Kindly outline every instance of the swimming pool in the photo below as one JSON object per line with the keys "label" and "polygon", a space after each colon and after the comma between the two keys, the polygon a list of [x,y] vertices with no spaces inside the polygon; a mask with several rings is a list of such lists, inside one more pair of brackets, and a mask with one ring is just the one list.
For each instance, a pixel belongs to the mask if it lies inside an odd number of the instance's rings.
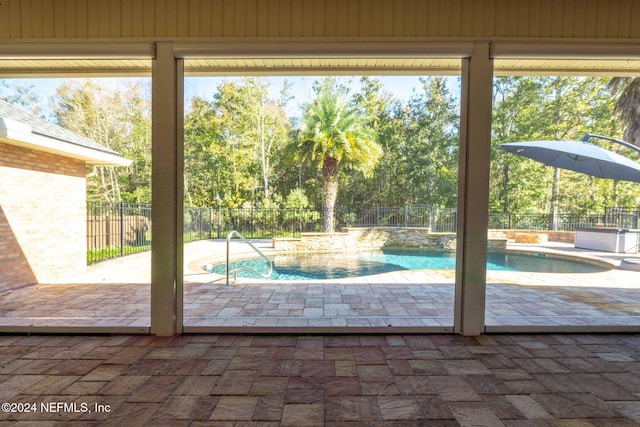
{"label": "swimming pool", "polygon": [[[455,269],[455,253],[440,251],[386,250],[351,253],[289,254],[272,256],[273,267],[272,280],[317,280],[359,277],[403,270],[438,269]],[[559,273],[587,273],[605,271],[608,267],[580,261],[550,257],[543,254],[531,254],[500,252],[492,252],[488,254],[487,270]],[[263,258],[249,258],[229,263],[231,270],[244,266],[260,272],[268,270]],[[206,270],[210,272],[225,275],[225,263],[215,265],[207,265]],[[237,277],[252,278],[262,278],[257,275],[240,269]]]}

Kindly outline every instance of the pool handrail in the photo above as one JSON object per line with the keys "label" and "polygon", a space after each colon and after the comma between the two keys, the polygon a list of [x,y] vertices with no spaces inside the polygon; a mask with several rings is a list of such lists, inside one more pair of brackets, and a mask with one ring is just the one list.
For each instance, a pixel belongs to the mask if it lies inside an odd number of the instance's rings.
{"label": "pool handrail", "polygon": [[234,277],[234,283],[237,277],[237,270],[244,270],[249,272],[260,276],[265,278],[269,278],[273,271],[273,262],[269,259],[256,247],[237,230],[233,230],[229,232],[226,238],[226,281],[225,286],[228,286],[230,282],[230,243],[233,235],[236,235],[242,240],[246,243],[266,261],[268,265],[269,269],[268,274],[261,273],[257,271],[247,267],[243,266],[233,269]]}

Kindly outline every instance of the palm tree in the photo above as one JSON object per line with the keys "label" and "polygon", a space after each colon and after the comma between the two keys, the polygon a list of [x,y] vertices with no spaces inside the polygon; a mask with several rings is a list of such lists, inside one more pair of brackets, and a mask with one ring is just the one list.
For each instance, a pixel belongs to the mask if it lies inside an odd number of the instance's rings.
{"label": "palm tree", "polygon": [[618,113],[623,122],[627,125],[624,135],[624,139],[634,145],[640,146],[640,78],[636,77],[613,77],[609,83],[609,87],[613,95],[617,97],[615,105],[615,112]]}
{"label": "palm tree", "polygon": [[315,162],[322,169],[324,209],[324,231],[334,232],[335,205],[338,193],[338,174],[341,166],[349,167],[368,175],[373,171],[382,154],[382,149],[374,139],[372,131],[365,126],[366,118],[362,112],[348,102],[345,91],[336,85],[335,79],[327,78],[316,87],[317,98],[308,105],[302,125],[303,129],[294,149],[297,160],[303,162]]}

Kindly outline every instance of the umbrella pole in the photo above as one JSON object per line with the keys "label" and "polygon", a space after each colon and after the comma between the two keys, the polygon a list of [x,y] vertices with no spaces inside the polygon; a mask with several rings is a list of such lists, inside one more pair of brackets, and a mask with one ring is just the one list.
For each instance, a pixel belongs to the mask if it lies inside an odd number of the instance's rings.
{"label": "umbrella pole", "polygon": [[559,211],[558,200],[559,196],[560,176],[560,168],[554,168],[554,177],[552,190],[551,201],[551,214],[549,227],[551,231],[557,231],[558,227],[558,215]]}
{"label": "umbrella pole", "polygon": [[624,146],[637,152],[640,153],[640,147],[638,147],[634,145],[624,141],[604,136],[591,134],[587,133],[582,139],[582,141],[587,142],[590,138],[594,138],[607,140]]}

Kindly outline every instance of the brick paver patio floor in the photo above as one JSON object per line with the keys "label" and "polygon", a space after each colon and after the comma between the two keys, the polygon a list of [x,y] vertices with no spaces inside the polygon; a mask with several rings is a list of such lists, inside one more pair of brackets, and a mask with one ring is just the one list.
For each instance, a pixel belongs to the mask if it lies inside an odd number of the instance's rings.
{"label": "brick paver patio floor", "polygon": [[[323,426],[381,427],[428,426],[640,426],[640,334],[487,335],[467,338],[451,334],[344,334],[355,327],[424,325],[446,327],[453,322],[453,275],[451,271],[403,272],[363,279],[313,283],[263,283],[247,281],[227,287],[196,268],[188,268],[185,277],[185,325],[200,326],[340,326],[341,335],[266,335],[200,334],[163,338],[146,335],[60,336],[0,335],[0,426]],[[488,273],[486,325],[638,325],[638,273],[614,269],[603,273],[577,274]],[[90,269],[86,275],[56,284],[41,284],[0,294],[0,325],[135,326],[145,329],[149,324],[149,255],[141,254]],[[210,241],[185,247],[190,266],[200,264],[199,256]]]}
{"label": "brick paver patio floor", "polygon": [[383,427],[420,426],[640,426],[640,335],[585,335],[487,335],[473,338],[450,335],[348,335],[314,336],[189,335],[164,338],[149,336],[0,336],[0,426],[324,426]]}
{"label": "brick paver patio floor", "polygon": [[[448,332],[453,327],[454,275],[452,270],[404,271],[360,278],[318,282],[265,282],[246,279],[226,287],[219,276],[204,273],[199,267],[223,246],[223,242],[203,241],[185,246],[186,263],[184,305],[184,327],[299,327],[303,328],[350,327],[357,328],[378,327],[429,327],[431,331]],[[573,326],[596,325],[640,326],[640,307],[638,303],[639,273],[615,269],[604,272],[584,274],[554,274],[489,271],[486,306],[486,326],[491,327],[514,326]],[[150,322],[150,265],[148,252],[110,261],[91,268],[85,275],[55,284],[40,284],[0,294],[0,327],[23,326],[97,326],[149,328]]]}

